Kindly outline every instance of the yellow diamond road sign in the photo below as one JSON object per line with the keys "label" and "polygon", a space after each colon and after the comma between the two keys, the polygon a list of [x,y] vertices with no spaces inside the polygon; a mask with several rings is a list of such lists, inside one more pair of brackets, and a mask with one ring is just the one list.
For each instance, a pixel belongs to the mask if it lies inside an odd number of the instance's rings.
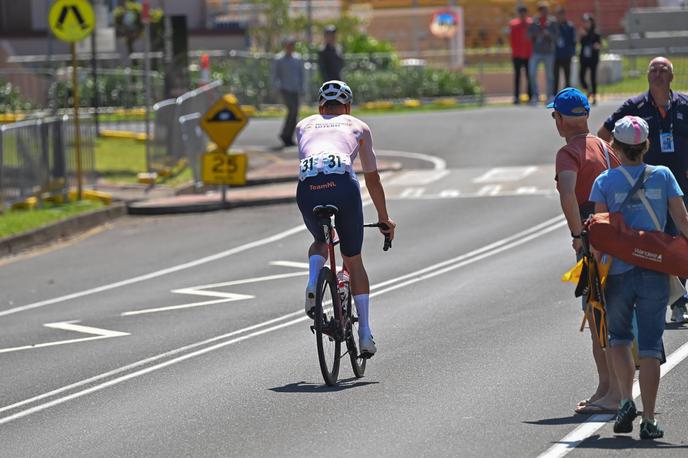
{"label": "yellow diamond road sign", "polygon": [[213,105],[206,113],[201,120],[200,125],[214,143],[222,150],[226,150],[232,143],[240,131],[244,128],[248,121],[247,117],[241,109],[235,96],[231,94],[226,94]]}
{"label": "yellow diamond road sign", "polygon": [[80,41],[90,35],[94,29],[95,21],[95,14],[93,8],[88,0],[57,0],[52,6],[49,12],[48,21],[50,28],[57,38],[63,41],[70,42],[75,42]]}

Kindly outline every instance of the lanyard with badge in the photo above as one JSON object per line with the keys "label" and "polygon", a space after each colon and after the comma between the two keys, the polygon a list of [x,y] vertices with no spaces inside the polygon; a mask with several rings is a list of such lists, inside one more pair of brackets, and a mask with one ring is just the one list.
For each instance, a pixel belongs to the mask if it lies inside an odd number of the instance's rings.
{"label": "lanyard with badge", "polygon": [[662,153],[673,153],[675,149],[674,147],[673,128],[674,124],[671,103],[670,99],[666,112],[668,116],[670,121],[668,131],[664,129],[663,117],[662,117],[658,106],[653,99],[653,103],[657,112],[660,128],[660,149]]}

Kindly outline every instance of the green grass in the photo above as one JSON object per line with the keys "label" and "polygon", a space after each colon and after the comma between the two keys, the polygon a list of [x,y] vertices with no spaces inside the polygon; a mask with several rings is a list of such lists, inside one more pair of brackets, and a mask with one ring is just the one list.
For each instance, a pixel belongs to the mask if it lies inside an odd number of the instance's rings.
{"label": "green grass", "polygon": [[53,204],[48,202],[44,203],[44,207],[31,210],[8,210],[4,213],[0,215],[0,237],[4,237],[32,230],[69,217],[85,212],[103,207],[104,203],[100,201],[83,200],[64,204]]}
{"label": "green grass", "polygon": [[[95,164],[96,172],[104,179],[112,183],[125,184],[137,183],[139,173],[146,172],[145,143],[140,141],[114,138],[97,138],[95,148]],[[171,186],[177,186],[192,180],[192,170],[188,167],[174,177],[160,179],[159,183]]]}

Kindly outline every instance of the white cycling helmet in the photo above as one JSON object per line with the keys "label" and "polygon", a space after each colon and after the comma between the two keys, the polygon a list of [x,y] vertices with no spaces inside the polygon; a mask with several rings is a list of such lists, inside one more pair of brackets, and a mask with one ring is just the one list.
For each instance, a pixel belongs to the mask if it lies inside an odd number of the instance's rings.
{"label": "white cycling helmet", "polygon": [[345,82],[337,80],[331,80],[324,83],[319,90],[319,105],[322,106],[329,101],[336,101],[345,105],[351,103],[353,98],[353,94],[349,86]]}

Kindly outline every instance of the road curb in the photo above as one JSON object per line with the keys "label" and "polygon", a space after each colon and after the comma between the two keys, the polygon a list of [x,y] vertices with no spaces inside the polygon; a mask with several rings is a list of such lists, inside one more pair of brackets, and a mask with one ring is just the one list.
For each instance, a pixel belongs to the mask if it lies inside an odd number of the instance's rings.
{"label": "road curb", "polygon": [[181,204],[179,205],[167,204],[157,206],[153,205],[147,205],[146,201],[134,202],[127,204],[127,214],[141,216],[150,216],[176,214],[197,213],[224,210],[230,210],[236,208],[253,207],[296,202],[296,195],[292,196],[263,198],[233,201],[228,201],[223,204],[221,201],[215,200],[190,204]]}
{"label": "road curb", "polygon": [[0,258],[7,256],[16,254],[22,251],[41,245],[52,243],[61,239],[69,238],[110,221],[126,214],[126,204],[123,202],[114,202],[109,206],[102,209],[95,210],[78,215],[32,230],[28,232],[7,237],[0,239]]}

